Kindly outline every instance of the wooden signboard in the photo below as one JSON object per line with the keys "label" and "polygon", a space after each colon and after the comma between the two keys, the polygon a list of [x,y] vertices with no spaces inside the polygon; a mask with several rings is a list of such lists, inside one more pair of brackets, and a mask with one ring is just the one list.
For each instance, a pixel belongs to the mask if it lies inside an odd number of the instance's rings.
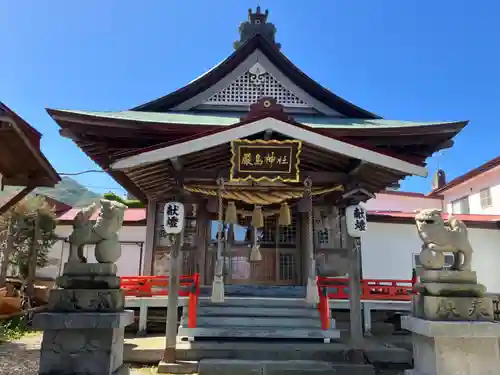
{"label": "wooden signboard", "polygon": [[282,141],[274,140],[233,140],[231,146],[232,155],[231,162],[230,181],[269,181],[300,182],[300,172],[299,167],[302,142],[298,140],[286,140]]}

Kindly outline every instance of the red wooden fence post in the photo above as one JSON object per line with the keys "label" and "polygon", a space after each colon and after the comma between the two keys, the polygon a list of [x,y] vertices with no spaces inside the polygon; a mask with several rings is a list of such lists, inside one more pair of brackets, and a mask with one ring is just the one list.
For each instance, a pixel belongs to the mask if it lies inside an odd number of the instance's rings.
{"label": "red wooden fence post", "polygon": [[322,287],[321,289],[320,300],[321,310],[320,312],[322,329],[327,331],[330,327],[330,323],[331,321],[330,316],[330,312],[328,300],[328,294],[327,287]]}
{"label": "red wooden fence post", "polygon": [[189,294],[188,315],[188,328],[196,328],[197,312],[197,305],[199,290],[199,274],[194,274],[191,289]]}

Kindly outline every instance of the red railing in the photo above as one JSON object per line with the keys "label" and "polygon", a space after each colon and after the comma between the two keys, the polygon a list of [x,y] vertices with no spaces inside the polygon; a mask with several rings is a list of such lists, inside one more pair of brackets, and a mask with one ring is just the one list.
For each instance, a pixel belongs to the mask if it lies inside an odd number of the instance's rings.
{"label": "red railing", "polygon": [[[365,279],[361,280],[361,300],[400,301],[411,301],[411,295],[414,294],[414,286],[417,280],[416,276],[414,272],[411,280],[369,279]],[[320,313],[322,329],[330,329],[330,316],[329,299],[344,300],[349,298],[349,278],[323,277],[317,277],[317,289],[319,297],[318,309]],[[168,276],[131,276],[129,277],[121,277],[121,287],[124,291],[125,296],[147,297],[160,296],[168,296]],[[188,327],[192,328],[196,327],[197,308],[200,291],[200,283],[199,274],[195,274],[191,276],[180,276],[180,285],[178,295],[182,297],[189,297],[188,310]]]}
{"label": "red railing", "polygon": [[[361,300],[381,300],[404,301],[411,301],[411,296],[413,292],[415,281],[414,279],[410,280],[373,279],[372,279],[361,279]],[[327,289],[327,294],[329,299],[336,299],[343,300],[349,298],[349,278],[318,277],[317,282],[320,289],[324,287]]]}
{"label": "red railing", "polygon": [[[121,281],[120,286],[126,296],[144,297],[163,296],[168,296],[168,290],[169,276],[128,276],[126,277],[120,277]],[[189,297],[188,306],[188,328],[196,328],[197,309],[200,290],[200,281],[199,274],[195,274],[191,276],[180,276],[180,282],[178,296],[183,297]]]}
{"label": "red railing", "polygon": [[[411,280],[361,279],[361,300],[368,301],[372,300],[391,301],[411,301],[417,279],[414,272]],[[319,300],[318,308],[320,315],[322,329],[329,329],[330,325],[330,316],[329,299],[344,300],[349,298],[349,278],[321,277],[317,277],[317,285]]]}

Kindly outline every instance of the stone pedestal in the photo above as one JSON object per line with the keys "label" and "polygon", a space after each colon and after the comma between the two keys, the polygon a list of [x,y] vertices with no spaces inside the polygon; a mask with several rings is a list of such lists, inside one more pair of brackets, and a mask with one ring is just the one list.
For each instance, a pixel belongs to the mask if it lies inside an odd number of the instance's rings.
{"label": "stone pedestal", "polygon": [[129,373],[128,369],[123,363],[124,328],[133,322],[134,316],[133,311],[124,311],[124,296],[119,287],[119,279],[116,275],[116,264],[92,264],[74,263],[65,265],[64,274],[57,281],[58,289],[52,290],[49,299],[49,311],[35,315],[33,327],[44,330],[40,359],[39,375],[120,375]]}
{"label": "stone pedestal", "polygon": [[412,332],[414,364],[414,369],[405,371],[405,375],[491,375],[498,374],[500,370],[500,349],[499,345],[500,331],[500,324],[491,322],[443,321],[431,321],[408,316],[402,318],[402,327]]}
{"label": "stone pedestal", "polygon": [[493,321],[494,319],[492,298],[485,296],[486,288],[482,285],[477,283],[477,277],[475,272],[471,271],[441,270],[427,270],[423,269],[418,272],[421,281],[414,287],[420,294],[413,296],[413,314],[415,317],[434,321]]}

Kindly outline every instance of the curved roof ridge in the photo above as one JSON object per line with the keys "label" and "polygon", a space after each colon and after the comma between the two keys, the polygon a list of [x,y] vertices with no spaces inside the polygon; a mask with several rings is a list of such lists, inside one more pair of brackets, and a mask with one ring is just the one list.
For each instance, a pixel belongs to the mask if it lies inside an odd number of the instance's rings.
{"label": "curved roof ridge", "polygon": [[263,52],[276,67],[294,83],[320,102],[348,117],[354,118],[371,119],[382,119],[382,117],[361,108],[335,94],[311,78],[290,61],[277,47],[273,45],[260,34],[256,34],[245,42],[227,58],[217,65],[186,85],[169,94],[132,108],[131,111],[166,111],[205,91],[231,72],[253,52],[258,49]]}

